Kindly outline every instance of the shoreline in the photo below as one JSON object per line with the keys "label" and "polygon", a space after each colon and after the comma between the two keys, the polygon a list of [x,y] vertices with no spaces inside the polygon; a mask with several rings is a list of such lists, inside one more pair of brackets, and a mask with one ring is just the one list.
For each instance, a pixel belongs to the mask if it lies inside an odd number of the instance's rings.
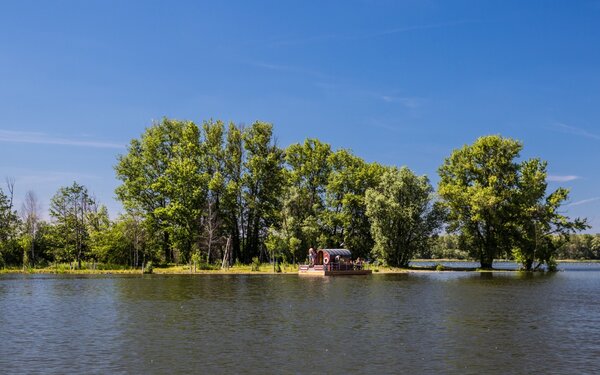
{"label": "shoreline", "polygon": [[[226,269],[204,270],[199,269],[194,272],[190,271],[190,266],[179,266],[155,267],[151,274],[156,275],[279,275],[298,275],[297,266],[289,266],[285,267],[279,272],[274,271],[271,264],[263,264],[258,271],[252,271],[250,265],[246,266],[236,266]],[[486,272],[495,273],[518,272],[527,272],[516,269],[497,268],[489,269],[481,269],[477,267],[460,267],[444,266],[440,269],[436,268],[439,263],[465,263],[470,261],[450,259],[418,259],[413,262],[418,262],[437,263],[430,266],[414,266],[407,268],[381,267],[369,267],[373,272],[373,274],[397,274],[420,273],[459,272]],[[70,269],[51,267],[27,269],[16,268],[0,269],[0,275],[5,274],[29,274],[52,275],[66,274],[69,275],[142,275],[141,269]],[[582,263],[600,263],[598,260],[571,260],[562,260],[557,263],[567,263],[571,264]],[[497,261],[498,264],[513,262],[509,261]]]}

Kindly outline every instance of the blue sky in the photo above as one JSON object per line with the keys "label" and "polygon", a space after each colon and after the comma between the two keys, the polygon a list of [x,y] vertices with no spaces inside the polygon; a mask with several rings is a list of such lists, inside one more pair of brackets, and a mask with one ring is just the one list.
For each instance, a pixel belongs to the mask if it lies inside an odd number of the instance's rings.
{"label": "blue sky", "polygon": [[59,187],[77,181],[86,185],[115,215],[121,208],[114,198],[116,158],[131,138],[140,136],[146,126],[165,116],[199,122],[210,118],[249,124],[258,119],[273,123],[281,147],[313,136],[332,144],[334,148],[349,148],[366,160],[409,167],[437,183],[436,169],[452,150],[487,134],[499,134],[524,141],[523,157],[539,156],[549,162],[550,190],[562,185],[571,189],[571,200],[564,209],[569,215],[589,217],[593,232],[600,232],[600,47],[600,1],[315,1],[210,1],[4,1],[0,13],[0,177],[14,177],[17,206],[28,190],[35,190],[47,211],[49,199]]}

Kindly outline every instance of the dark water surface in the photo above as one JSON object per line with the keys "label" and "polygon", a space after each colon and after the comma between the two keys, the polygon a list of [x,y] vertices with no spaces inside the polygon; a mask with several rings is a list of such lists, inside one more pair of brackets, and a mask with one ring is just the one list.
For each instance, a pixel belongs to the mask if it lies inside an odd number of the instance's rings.
{"label": "dark water surface", "polygon": [[527,374],[531,373],[564,374],[600,373],[600,265],[565,265],[564,271],[552,274],[445,272],[323,278],[292,275],[225,276],[221,275],[135,276],[50,276],[0,275],[0,373],[170,373],[174,374],[191,373],[358,373]]}

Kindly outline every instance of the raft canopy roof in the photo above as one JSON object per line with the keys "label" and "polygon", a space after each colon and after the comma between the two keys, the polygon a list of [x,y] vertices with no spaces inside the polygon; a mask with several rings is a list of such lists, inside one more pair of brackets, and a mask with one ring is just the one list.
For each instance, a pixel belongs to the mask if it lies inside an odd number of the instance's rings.
{"label": "raft canopy roof", "polygon": [[332,257],[339,256],[343,258],[351,258],[352,256],[351,252],[347,249],[320,249],[319,251],[325,252],[329,254],[331,258]]}

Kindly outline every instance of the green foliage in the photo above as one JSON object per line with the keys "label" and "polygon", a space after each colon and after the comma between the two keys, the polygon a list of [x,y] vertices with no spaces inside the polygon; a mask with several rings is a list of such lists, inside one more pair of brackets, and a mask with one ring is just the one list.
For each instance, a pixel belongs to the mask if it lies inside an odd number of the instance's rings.
{"label": "green foliage", "polygon": [[242,230],[245,235],[242,256],[245,261],[249,261],[251,257],[258,256],[263,245],[267,228],[279,222],[279,215],[281,208],[281,197],[284,181],[283,167],[284,153],[274,142],[271,124],[256,122],[243,133],[244,148],[247,156],[244,165],[246,171],[241,180],[244,212],[242,218]]}
{"label": "green foliage", "polygon": [[328,245],[334,246],[343,243],[345,247],[353,250],[353,255],[359,257],[369,257],[374,244],[374,240],[371,233],[371,223],[366,213],[367,209],[365,198],[367,189],[376,188],[380,182],[385,169],[381,165],[374,163],[369,164],[345,150],[339,150],[332,154],[329,159],[332,169],[326,189],[326,197],[327,209],[324,213]]}
{"label": "green foliage", "polygon": [[567,217],[561,214],[559,210],[561,205],[568,199],[568,189],[560,188],[546,196],[547,185],[546,180],[547,175],[546,170],[547,163],[535,158],[521,163],[519,178],[519,189],[515,199],[519,214],[514,225],[514,247],[513,254],[526,270],[537,268],[545,264],[551,269],[559,248],[570,240],[569,234],[588,228],[586,221],[578,218],[572,221]]}
{"label": "green foliage", "polygon": [[526,269],[531,269],[534,262],[547,263],[553,258],[557,250],[552,234],[561,234],[566,239],[566,235],[586,227],[585,220],[577,219],[573,221],[558,213],[558,208],[567,198],[568,191],[561,188],[546,197],[546,163],[536,159],[526,160],[520,163],[516,161],[523,146],[521,142],[499,136],[486,136],[476,140],[474,144],[454,151],[439,169],[440,179],[438,192],[449,212],[448,231],[460,233],[462,243],[471,255],[479,259],[483,268],[491,268],[494,258],[500,256],[513,254],[521,260]]}
{"label": "green foliage", "polygon": [[379,185],[376,189],[367,189],[366,196],[367,213],[372,223],[371,228],[375,242],[374,252],[377,257],[389,265],[395,267],[407,267],[410,260],[414,255],[428,245],[429,239],[439,228],[444,214],[438,205],[432,203],[433,190],[426,176],[417,176],[405,166],[401,168],[389,168],[384,172]]}
{"label": "green foliage", "polygon": [[254,257],[252,258],[251,269],[253,271],[260,271],[260,269],[261,263],[258,257]]}
{"label": "green foliage", "polygon": [[466,260],[470,258],[468,251],[463,250],[461,246],[460,236],[445,234],[447,235],[434,236],[431,240],[431,245],[420,253],[420,257],[424,259],[455,259]]}
{"label": "green foliage", "polygon": [[145,265],[143,269],[143,273],[146,274],[152,274],[154,269],[154,266],[152,261],[148,261]]}
{"label": "green foliage", "polygon": [[53,197],[50,206],[50,215],[54,221],[53,231],[55,247],[55,258],[70,262],[75,260],[81,269],[81,262],[86,256],[90,246],[89,230],[90,218],[92,213],[95,208],[96,203],[88,192],[87,188],[74,182],[73,185],[66,187],[61,187]]}
{"label": "green foliage", "polygon": [[[202,269],[213,269],[213,262],[250,263],[258,271],[261,261],[275,261],[274,270],[285,270],[285,264],[305,261],[308,248],[347,247],[357,256],[392,266],[406,266],[412,257],[432,258],[478,259],[483,267],[491,267],[494,257],[511,257],[528,269],[546,265],[550,269],[556,258],[600,259],[600,236],[574,234],[588,226],[584,219],[571,220],[560,213],[560,207],[568,198],[568,190],[560,188],[550,194],[546,192],[546,163],[538,159],[517,162],[522,146],[520,142],[498,136],[482,137],[473,144],[454,151],[440,168],[439,196],[442,202],[433,202],[433,190],[426,177],[418,177],[407,168],[387,168],[375,163],[368,163],[346,150],[333,150],[329,144],[311,138],[282,150],[276,145],[272,124],[257,122],[246,128],[211,120],[198,127],[193,122],[164,119],[146,129],[140,137],[132,140],[125,155],[119,156],[115,171],[121,184],[115,191],[127,213],[111,221],[105,206],[98,206],[85,187],[77,184],[59,189],[50,205],[51,224],[39,220],[34,193],[28,194],[30,210],[20,219],[12,205],[12,184],[7,195],[0,188],[0,264],[14,267],[76,261],[81,269],[85,260],[101,264],[116,264],[134,269],[145,263],[193,263]],[[436,233],[447,213],[448,220],[447,234],[438,237]]]}
{"label": "green foliage", "polygon": [[19,217],[13,207],[12,185],[10,183],[8,187],[9,193],[7,196],[0,187],[0,255],[4,261],[10,264],[19,264],[21,259],[22,253],[17,242],[18,228],[19,230],[20,222]]}

